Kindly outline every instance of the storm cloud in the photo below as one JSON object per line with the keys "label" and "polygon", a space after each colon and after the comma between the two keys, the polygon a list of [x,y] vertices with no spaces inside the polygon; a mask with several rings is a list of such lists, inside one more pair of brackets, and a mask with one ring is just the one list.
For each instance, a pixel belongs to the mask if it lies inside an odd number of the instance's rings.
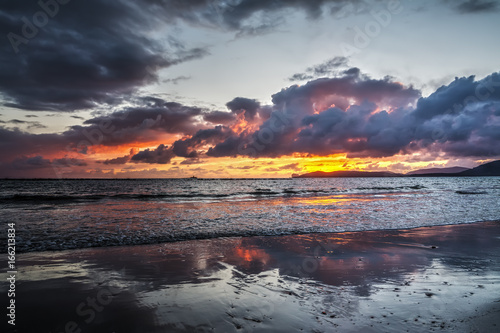
{"label": "storm cloud", "polygon": [[[314,78],[322,77],[327,76],[333,76],[339,73],[342,69],[347,70],[348,58],[342,56],[338,56],[328,60],[320,64],[307,68],[305,72],[301,73],[297,73],[290,77],[288,81],[299,81],[310,80]],[[352,71],[356,69],[351,69]]]}
{"label": "storm cloud", "polygon": [[[157,140],[160,135],[179,135],[181,139],[158,145],[156,149],[133,150],[127,155],[100,162],[105,165],[121,165],[129,163],[169,164],[176,156],[196,161],[204,157],[226,157],[245,156],[255,158],[289,156],[297,153],[315,156],[326,156],[332,154],[345,154],[349,157],[365,157],[376,158],[426,151],[460,157],[492,158],[500,156],[500,73],[494,73],[478,81],[474,76],[459,78],[423,98],[419,90],[394,81],[389,77],[374,79],[359,72],[354,71],[336,77],[316,79],[302,86],[292,85],[271,96],[274,104],[261,106],[257,100],[239,97],[227,103],[230,112],[207,110],[151,97],[138,98],[136,105],[86,120],[83,125],[74,126],[59,134],[32,134],[16,129],[0,128],[0,145],[2,149],[4,165],[19,166],[23,168],[39,168],[48,166],[47,154],[69,154],[75,160],[92,157],[92,146],[120,146]],[[259,122],[241,131],[235,131],[239,123],[238,114],[252,120],[259,113]],[[211,125],[222,122],[226,125]]]}
{"label": "storm cloud", "polygon": [[[118,105],[135,93],[141,88],[158,80],[158,71],[184,62],[204,57],[210,54],[206,45],[189,45],[175,38],[170,28],[179,22],[186,22],[193,26],[217,29],[234,32],[237,36],[263,33],[274,29],[284,21],[291,10],[305,13],[308,18],[313,19],[334,13],[338,16],[343,11],[346,15],[363,12],[377,5],[378,1],[314,0],[194,0],[178,1],[174,0],[110,1],[98,0],[74,1],[41,0],[43,1],[8,1],[3,4],[0,19],[0,34],[7,37],[0,45],[0,89],[2,93],[3,105],[26,110],[75,111],[105,105]],[[321,75],[331,74],[331,70],[344,64],[346,59],[338,57],[293,76],[293,80],[311,79]],[[482,11],[497,8],[494,1],[470,0],[461,3],[458,8],[467,12]],[[187,77],[181,76],[170,80],[174,83]],[[252,111],[247,110],[248,117],[252,117]],[[159,38],[157,31],[166,37]]]}
{"label": "storm cloud", "polygon": [[461,3],[456,7],[459,12],[464,14],[473,13],[488,12],[498,10],[498,1],[478,0],[467,0]]}
{"label": "storm cloud", "polygon": [[249,121],[253,120],[257,112],[260,107],[260,103],[254,99],[250,99],[241,97],[237,97],[225,105],[235,114],[244,113],[245,119]]}
{"label": "storm cloud", "polygon": [[318,79],[301,86],[290,86],[273,96],[273,111],[269,119],[254,132],[247,135],[231,136],[209,150],[207,154],[211,156],[227,156],[274,157],[302,153],[324,156],[339,153],[346,153],[348,157],[383,157],[423,150],[440,151],[451,156],[493,157],[500,155],[500,119],[499,115],[500,101],[500,74],[494,73],[480,81],[473,77],[457,78],[447,86],[443,86],[427,97],[420,97],[420,92],[412,87],[405,87],[387,77],[378,81],[365,75],[346,75],[342,77]]}
{"label": "storm cloud", "polygon": [[132,155],[131,161],[136,162],[154,164],[168,164],[175,155],[172,150],[173,149],[161,144],[157,148],[153,150],[147,149],[140,152],[133,156]]}
{"label": "storm cloud", "polygon": [[212,111],[207,113],[203,115],[203,117],[205,121],[215,124],[222,124],[224,125],[232,123],[236,120],[236,118],[235,114],[229,112],[217,111]]}
{"label": "storm cloud", "polygon": [[[207,126],[196,118],[201,117],[204,111],[200,108],[188,106],[177,103],[165,101],[157,98],[145,97],[137,100],[136,106],[124,108],[115,112],[98,116],[87,120],[81,125],[76,125],[61,133],[39,134],[28,133],[17,128],[10,129],[0,126],[0,147],[2,151],[2,160],[7,161],[21,155],[48,155],[56,153],[71,153],[87,155],[91,154],[92,147],[103,146],[111,147],[147,141],[157,141],[159,135],[166,134],[177,134],[191,136]],[[106,164],[114,164],[111,160]]]}
{"label": "storm cloud", "polygon": [[[112,105],[119,104],[140,88],[158,80],[158,71],[186,61],[201,58],[209,54],[206,46],[189,46],[174,37],[170,30],[177,22],[186,22],[194,26],[215,28],[234,32],[238,35],[259,34],[273,29],[284,19],[287,10],[292,9],[306,12],[309,17],[315,18],[328,11],[327,6],[338,8],[352,4],[346,0],[285,1],[243,0],[196,0],[176,1],[172,0],[112,1],[96,0],[76,1],[41,0],[43,1],[8,1],[3,4],[0,19],[0,34],[7,37],[0,45],[0,90],[3,96],[3,105],[26,110],[70,111],[93,108],[100,105]],[[154,37],[158,31],[162,31],[167,38]],[[187,77],[183,76],[171,79],[174,83]]]}
{"label": "storm cloud", "polygon": [[161,29],[164,24],[161,13],[154,13],[151,7],[138,4],[132,1],[105,1],[101,0],[71,1],[63,5],[55,1],[40,1],[41,5],[34,1],[10,1],[3,4],[0,19],[0,34],[8,37],[0,46],[0,89],[4,97],[4,105],[27,110],[41,110],[70,111],[95,107],[100,104],[115,104],[144,85],[157,80],[157,70],[190,60],[205,56],[208,51],[202,48],[187,48],[183,45],[166,45],[148,36],[155,29]]}

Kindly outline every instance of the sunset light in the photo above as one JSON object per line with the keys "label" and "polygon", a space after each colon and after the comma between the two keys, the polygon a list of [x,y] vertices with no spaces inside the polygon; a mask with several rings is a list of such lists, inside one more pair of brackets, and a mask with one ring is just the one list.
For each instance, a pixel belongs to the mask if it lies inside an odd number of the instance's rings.
{"label": "sunset light", "polygon": [[235,333],[259,332],[499,332],[500,321],[500,0],[3,0],[0,6],[0,201],[3,277],[0,286],[4,321],[1,332],[116,333],[207,332]]}

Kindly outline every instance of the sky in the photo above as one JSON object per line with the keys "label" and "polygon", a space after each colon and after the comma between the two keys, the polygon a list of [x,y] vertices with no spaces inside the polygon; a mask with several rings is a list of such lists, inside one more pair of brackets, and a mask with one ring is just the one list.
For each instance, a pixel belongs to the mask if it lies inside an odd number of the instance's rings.
{"label": "sky", "polygon": [[233,178],[282,177],[316,171],[352,170],[405,172],[430,167],[474,166],[500,158],[500,42],[500,1],[486,0],[355,0],[116,0],[33,0],[0,2],[0,142],[0,178],[177,178],[182,177]]}

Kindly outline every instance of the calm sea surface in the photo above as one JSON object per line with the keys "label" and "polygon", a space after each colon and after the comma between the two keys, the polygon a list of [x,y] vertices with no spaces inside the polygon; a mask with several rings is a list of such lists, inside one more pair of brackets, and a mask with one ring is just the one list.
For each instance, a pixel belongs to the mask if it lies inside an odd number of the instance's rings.
{"label": "calm sea surface", "polygon": [[339,178],[317,179],[209,180],[198,179],[152,180],[0,180],[0,218],[2,222],[1,241],[7,241],[6,221],[16,223],[17,252],[55,250],[101,246],[148,244],[173,241],[231,236],[271,235],[403,228],[494,220],[500,220],[500,177],[465,178]]}

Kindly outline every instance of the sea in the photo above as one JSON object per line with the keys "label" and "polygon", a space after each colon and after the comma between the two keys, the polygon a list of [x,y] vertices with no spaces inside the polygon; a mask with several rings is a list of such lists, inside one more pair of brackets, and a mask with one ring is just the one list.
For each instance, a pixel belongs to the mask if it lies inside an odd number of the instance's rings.
{"label": "sea", "polygon": [[301,178],[279,179],[176,179],[70,180],[0,180],[0,213],[1,227],[0,240],[6,245],[8,223],[15,223],[16,252],[51,251],[95,247],[126,246],[211,238],[341,232],[388,229],[394,229],[500,220],[500,177],[418,177],[399,177],[395,178]]}

